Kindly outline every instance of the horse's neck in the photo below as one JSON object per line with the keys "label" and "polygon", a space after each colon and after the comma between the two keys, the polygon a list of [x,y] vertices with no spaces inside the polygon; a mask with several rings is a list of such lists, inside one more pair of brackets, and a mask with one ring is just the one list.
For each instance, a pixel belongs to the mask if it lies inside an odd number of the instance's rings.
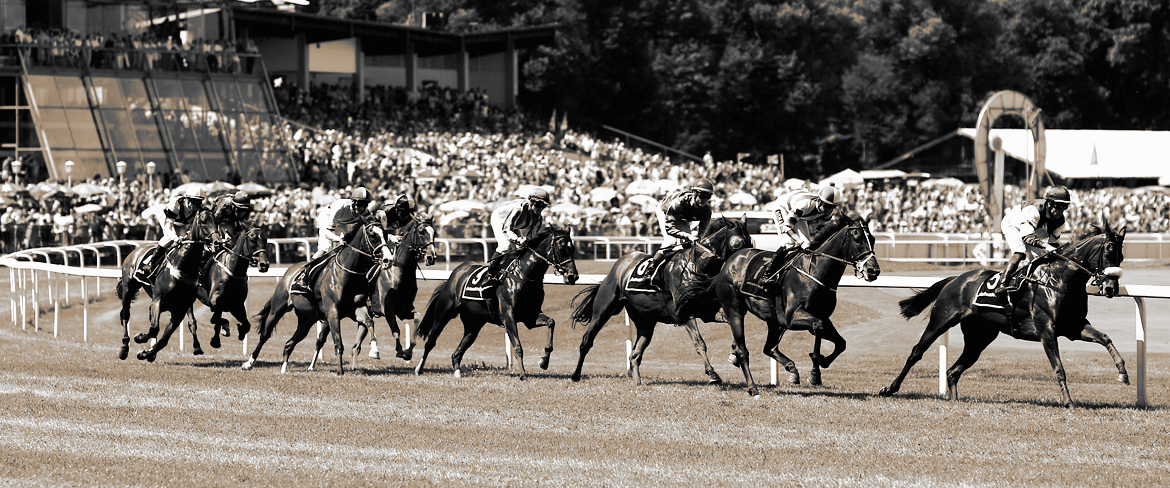
{"label": "horse's neck", "polygon": [[826,256],[847,259],[842,254],[844,249],[842,233],[838,232],[814,251],[825,256],[814,254],[804,256],[808,262],[808,273],[823,282],[835,285],[840,282],[846,267],[845,263]]}
{"label": "horse's neck", "polygon": [[548,268],[548,263],[538,257],[535,250],[527,249],[517,257],[514,264],[522,278],[528,281],[538,281],[543,283],[543,276]]}
{"label": "horse's neck", "polygon": [[204,247],[201,241],[194,241],[186,245],[185,252],[182,247],[176,257],[176,267],[181,270],[197,270],[202,262]]}
{"label": "horse's neck", "polygon": [[1091,257],[1092,250],[1087,250],[1088,255],[1083,259],[1076,256],[1064,256],[1065,260],[1058,257],[1050,257],[1033,265],[1038,279],[1042,281],[1063,281],[1069,290],[1079,289],[1083,290],[1092,275],[1086,270],[1091,268],[1087,262]]}

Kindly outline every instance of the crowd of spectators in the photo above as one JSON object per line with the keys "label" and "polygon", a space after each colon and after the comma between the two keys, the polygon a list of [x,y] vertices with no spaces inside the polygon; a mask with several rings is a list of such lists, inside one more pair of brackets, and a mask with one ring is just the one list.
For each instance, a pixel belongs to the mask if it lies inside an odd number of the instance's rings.
{"label": "crowd of spectators", "polygon": [[7,63],[20,65],[15,55],[18,48],[25,62],[32,66],[80,68],[107,70],[128,69],[132,70],[189,71],[241,74],[251,74],[260,51],[250,38],[236,42],[217,39],[197,39],[183,40],[179,35],[165,36],[148,31],[140,33],[80,34],[71,30],[57,29],[18,28],[0,34],[0,54]]}
{"label": "crowd of spectators", "polygon": [[[502,202],[522,196],[538,185],[550,191],[555,204],[545,213],[549,222],[576,228],[577,235],[651,236],[660,234],[654,215],[656,198],[703,175],[717,182],[712,204],[716,211],[768,210],[777,196],[796,188],[815,188],[817,184],[783,179],[776,166],[734,161],[675,159],[621,142],[527,120],[520,113],[499,110],[488,104],[481,91],[462,93],[432,86],[411,93],[400,88],[370,87],[363,103],[351,103],[349,88],[330,85],[314,86],[311,94],[290,84],[276,90],[282,113],[292,119],[271,133],[302,168],[300,183],[274,186],[254,198],[255,222],[267,226],[271,237],[314,236],[316,210],[359,184],[386,200],[403,193],[413,196],[423,212],[438,217],[442,237],[490,237],[489,212]],[[140,177],[124,184],[97,176],[81,182],[102,189],[72,196],[65,192],[4,191],[0,223],[3,251],[111,239],[154,239],[158,228],[144,213],[168,199],[171,191]],[[842,187],[846,203],[868,219],[874,232],[988,235],[991,224],[980,188],[970,184],[945,185],[935,180],[895,179]],[[1073,192],[1077,200],[1069,211],[1067,229],[1075,233],[1102,219],[1136,232],[1167,232],[1170,196],[1154,187],[1141,190],[1107,189]],[[1008,207],[1024,200],[1024,191],[1009,186],[1005,199]],[[0,168],[5,183],[16,183],[7,160]]]}

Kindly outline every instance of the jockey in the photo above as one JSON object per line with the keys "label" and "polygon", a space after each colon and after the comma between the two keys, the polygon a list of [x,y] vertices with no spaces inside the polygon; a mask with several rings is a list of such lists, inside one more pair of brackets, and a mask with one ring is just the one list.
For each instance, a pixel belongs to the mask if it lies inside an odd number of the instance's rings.
{"label": "jockey", "polygon": [[503,256],[507,253],[518,249],[527,239],[532,237],[544,228],[544,224],[541,214],[551,203],[551,195],[542,188],[537,188],[528,197],[514,200],[505,203],[493,211],[490,222],[497,240],[497,248],[489,263],[488,270],[488,280],[484,286],[493,286],[499,284],[499,272],[503,265]]}
{"label": "jockey", "polygon": [[[386,232],[387,238],[392,244],[398,244],[403,238],[400,234],[403,228],[407,226],[414,218],[415,206],[413,199],[407,194],[401,194],[394,199],[394,205],[388,209],[382,208],[376,212],[377,219]],[[389,268],[390,276],[390,290],[397,290],[401,282],[401,267],[393,266]]]}
{"label": "jockey", "polygon": [[312,291],[309,286],[308,279],[313,270],[326,260],[332,250],[339,246],[344,244],[343,240],[345,235],[365,222],[368,216],[368,208],[371,201],[370,191],[363,187],[355,187],[350,193],[349,198],[338,199],[322,208],[317,217],[319,236],[318,247],[311,259],[304,267],[293,282],[290,291],[294,293],[302,293],[312,296]]}
{"label": "jockey", "polygon": [[1046,189],[1042,200],[1023,203],[1007,210],[1001,223],[1002,232],[1006,242],[1013,253],[994,293],[1001,294],[1008,290],[1008,282],[1026,256],[1032,261],[1039,254],[1038,250],[1050,251],[1059,246],[1059,231],[1065,222],[1065,211],[1071,203],[1071,196],[1069,190],[1062,186],[1054,186]]}
{"label": "jockey", "polygon": [[252,209],[250,199],[247,193],[243,191],[239,191],[234,194],[221,196],[210,201],[212,217],[214,224],[211,230],[212,242],[217,243],[226,248],[230,248],[238,236],[245,228],[245,222],[250,215]]}
{"label": "jockey", "polygon": [[[653,271],[665,260],[676,253],[690,246],[706,233],[710,223],[712,212],[710,202],[714,189],[712,181],[706,178],[700,178],[690,188],[673,192],[665,196],[656,213],[664,237],[662,245],[653,256],[649,270]],[[697,230],[691,231],[692,222],[698,222]]]}
{"label": "jockey", "polygon": [[162,230],[163,236],[159,241],[157,250],[148,256],[135,275],[135,279],[145,284],[149,284],[155,273],[159,263],[165,262],[165,257],[180,240],[179,234],[176,227],[189,225],[202,207],[205,197],[204,189],[197,187],[190,187],[186,192],[174,195],[170,199],[165,205],[162,212],[158,216],[158,222]]}
{"label": "jockey", "polygon": [[781,237],[779,246],[763,273],[764,278],[760,283],[765,289],[778,283],[777,271],[786,261],[789,253],[797,247],[807,250],[817,227],[828,220],[834,209],[839,204],[840,196],[834,186],[823,186],[817,193],[798,189],[780,196],[778,207],[774,210],[774,219],[778,226],[778,233]]}

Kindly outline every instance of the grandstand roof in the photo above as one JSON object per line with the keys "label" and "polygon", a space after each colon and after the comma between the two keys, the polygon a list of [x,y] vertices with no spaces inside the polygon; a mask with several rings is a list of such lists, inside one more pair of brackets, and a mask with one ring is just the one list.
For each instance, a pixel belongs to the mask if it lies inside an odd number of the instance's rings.
{"label": "grandstand roof", "polygon": [[[1045,134],[1045,169],[1064,178],[1153,178],[1170,177],[1170,131],[1080,130],[1046,129]],[[1005,152],[1014,158],[1031,163],[1034,159],[1033,141],[1029,131],[1025,129],[991,129],[991,136],[1001,136]],[[957,133],[974,141],[976,129],[972,128],[962,128]]]}
{"label": "grandstand roof", "polygon": [[557,24],[471,33],[453,33],[423,28],[369,21],[354,20],[297,12],[268,9],[235,7],[232,14],[237,29],[247,28],[251,37],[290,37],[304,33],[308,43],[325,42],[355,37],[362,39],[362,51],[369,55],[381,55],[402,54],[406,52],[406,42],[413,42],[415,52],[424,56],[431,56],[456,53],[464,46],[471,56],[504,51],[509,40],[519,49],[551,44],[555,38]]}

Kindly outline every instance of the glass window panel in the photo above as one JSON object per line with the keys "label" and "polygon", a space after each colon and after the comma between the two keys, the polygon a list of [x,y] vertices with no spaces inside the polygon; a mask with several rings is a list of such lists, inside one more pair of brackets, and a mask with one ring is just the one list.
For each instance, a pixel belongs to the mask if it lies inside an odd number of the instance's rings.
{"label": "glass window panel", "polygon": [[156,188],[160,183],[161,174],[170,173],[170,166],[168,162],[167,155],[161,151],[149,151],[143,150],[141,153],[142,160],[145,162],[149,162],[153,161],[156,165],[154,175]]}
{"label": "glass window panel", "polygon": [[168,128],[173,144],[177,150],[198,150],[198,146],[193,132],[191,126],[192,125],[189,113],[178,111],[164,111],[165,122]]}
{"label": "glass window panel", "polygon": [[238,85],[241,95],[241,100],[245,109],[250,112],[267,112],[267,104],[260,84],[256,82],[240,82]]}
{"label": "glass window panel", "polygon": [[125,108],[126,98],[122,92],[119,80],[114,78],[103,78],[93,77],[92,81],[94,89],[95,99],[98,105],[103,108]]}
{"label": "glass window panel", "polygon": [[225,112],[238,112],[243,110],[240,104],[240,96],[235,81],[224,81],[222,80],[214,83],[216,93],[218,97],[218,101],[220,105],[220,109]]}
{"label": "glass window panel", "polygon": [[226,160],[226,156],[222,153],[211,154],[202,152],[203,162],[206,172],[206,181],[226,181],[229,167]]}
{"label": "glass window panel", "polygon": [[[76,150],[72,159],[75,164],[73,170],[73,182],[76,186],[81,180],[89,179],[96,176],[100,178],[110,177],[110,173],[104,156],[102,151],[84,150]],[[57,160],[57,155],[53,157]]]}
{"label": "glass window panel", "polygon": [[183,108],[181,101],[183,95],[177,80],[160,80],[154,81],[158,90],[158,102],[161,110],[175,110]]}
{"label": "glass window panel", "polygon": [[70,132],[67,118],[63,109],[55,108],[44,108],[40,110],[40,130],[44,136],[46,146],[52,148],[72,148],[76,147],[73,141],[72,133]]}
{"label": "glass window panel", "polygon": [[240,151],[235,154],[238,169],[242,181],[246,182],[261,179],[261,167],[259,155],[253,151]]}
{"label": "glass window panel", "polygon": [[[188,175],[191,181],[208,181],[205,176],[206,172],[201,161],[198,153],[191,151],[176,151],[175,156],[178,167],[177,169],[179,173]],[[175,183],[175,187],[182,183],[179,178],[179,183]]]}
{"label": "glass window panel", "polygon": [[18,93],[23,90],[19,82],[19,78],[14,76],[5,76],[0,78],[0,105],[13,106],[18,103]]}
{"label": "glass window panel", "polygon": [[92,113],[89,109],[66,109],[65,114],[69,124],[69,129],[72,133],[75,147],[81,149],[101,149],[102,145],[95,125]]}
{"label": "glass window panel", "polygon": [[89,108],[89,103],[84,86],[80,78],[57,76],[55,79],[62,106],[68,108],[72,107],[77,108]]}
{"label": "glass window panel", "polygon": [[17,141],[18,147],[25,148],[37,148],[41,147],[40,138],[30,110],[18,110],[18,124]]}
{"label": "glass window panel", "polygon": [[206,92],[201,81],[197,80],[181,80],[181,86],[182,92],[185,97],[184,100],[187,106],[191,110],[202,109],[209,110],[209,104]]}
{"label": "glass window panel", "polygon": [[62,106],[60,98],[53,77],[49,76],[29,76],[27,86],[32,92],[32,97],[39,107],[58,107]]}
{"label": "glass window panel", "polygon": [[159,149],[163,148],[160,134],[154,117],[149,115],[146,110],[132,110],[128,112],[128,116],[133,127],[139,146],[142,150]]}
{"label": "glass window panel", "polygon": [[150,109],[150,104],[145,85],[141,79],[120,79],[121,90],[126,100],[126,107],[132,110],[139,109]]}
{"label": "glass window panel", "polygon": [[213,112],[190,112],[190,118],[192,122],[191,125],[196,138],[199,149],[206,154],[207,152],[212,151],[223,152],[223,147],[218,135],[219,131],[215,121],[217,115]]}
{"label": "glass window panel", "polygon": [[115,150],[120,151],[132,150],[137,151],[138,147],[138,143],[134,135],[135,127],[131,122],[128,113],[123,110],[102,109],[101,113],[105,127],[110,135],[111,142]]}

